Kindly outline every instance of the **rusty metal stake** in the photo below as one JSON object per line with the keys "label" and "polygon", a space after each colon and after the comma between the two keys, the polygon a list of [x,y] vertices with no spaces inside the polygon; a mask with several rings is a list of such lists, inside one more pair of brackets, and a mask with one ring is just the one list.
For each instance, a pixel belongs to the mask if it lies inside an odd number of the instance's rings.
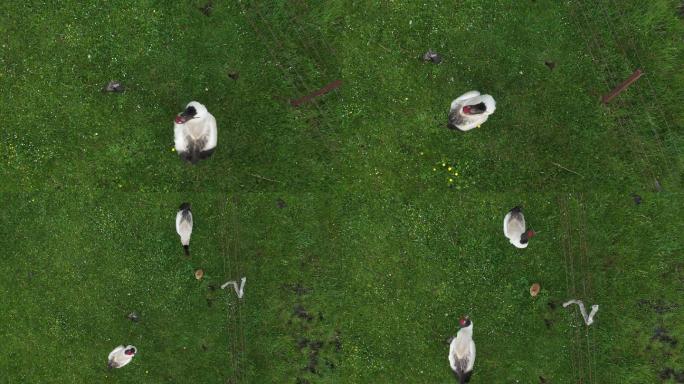
{"label": "rusty metal stake", "polygon": [[643,75],[643,71],[641,69],[637,69],[629,78],[615,88],[609,93],[602,97],[602,102],[605,104],[609,103],[610,101],[623,91],[630,85]]}
{"label": "rusty metal stake", "polygon": [[292,100],[290,102],[292,106],[296,107],[303,103],[308,101],[316,97],[324,94],[342,85],[342,80],[335,80],[317,91],[311,94],[305,96],[298,99]]}

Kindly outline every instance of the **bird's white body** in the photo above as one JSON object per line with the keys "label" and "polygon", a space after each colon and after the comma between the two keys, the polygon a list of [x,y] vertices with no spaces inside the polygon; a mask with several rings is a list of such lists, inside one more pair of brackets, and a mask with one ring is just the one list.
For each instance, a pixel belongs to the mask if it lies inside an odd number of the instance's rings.
{"label": "bird's white body", "polygon": [[188,210],[178,210],[176,218],[176,228],[177,232],[180,237],[181,242],[183,246],[188,246],[191,238],[193,224],[192,213]]}
{"label": "bird's white body", "polygon": [[209,113],[206,107],[198,102],[192,100],[185,108],[194,107],[196,111],[195,117],[181,124],[174,122],[174,138],[175,148],[179,155],[186,160],[195,163],[199,160],[211,156],[217,144],[217,124],[213,115]]}
{"label": "bird's white body", "polygon": [[509,240],[511,244],[518,248],[526,248],[529,243],[521,243],[521,238],[522,234],[526,232],[526,226],[524,216],[522,212],[514,209],[508,212],[504,218],[503,226],[503,230],[505,235]]}
{"label": "bird's white body", "polygon": [[476,354],[475,344],[472,337],[473,331],[473,326],[472,322],[466,327],[464,327],[459,330],[456,337],[451,341],[450,346],[449,357],[450,367],[463,383],[467,374],[473,370]]}
{"label": "bird's white body", "polygon": [[[496,109],[496,103],[493,97],[489,95],[481,95],[479,91],[470,91],[460,96],[456,99],[452,101],[449,114],[449,122],[458,129],[462,131],[467,131],[478,127],[486,121],[490,115],[494,113]],[[464,106],[470,106],[479,104],[480,103],[484,103],[486,109],[484,113],[478,114],[466,114],[462,111]]]}
{"label": "bird's white body", "polygon": [[120,345],[110,352],[108,359],[108,366],[112,368],[120,368],[130,363],[135,355],[135,354],[128,355],[124,352],[131,348],[136,348],[131,345],[126,346]]}

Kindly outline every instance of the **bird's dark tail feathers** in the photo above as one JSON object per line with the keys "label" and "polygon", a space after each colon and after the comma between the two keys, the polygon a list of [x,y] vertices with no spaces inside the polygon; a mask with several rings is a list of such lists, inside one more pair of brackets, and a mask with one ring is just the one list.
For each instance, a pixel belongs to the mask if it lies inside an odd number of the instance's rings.
{"label": "bird's dark tail feathers", "polygon": [[194,140],[190,137],[188,137],[188,143],[189,161],[193,164],[195,164],[202,158],[201,155],[202,150],[206,144],[206,138],[202,138],[200,139]]}
{"label": "bird's dark tail feathers", "polygon": [[183,245],[184,251],[186,256],[190,256],[189,245]]}
{"label": "bird's dark tail feathers", "polygon": [[509,211],[513,213],[518,213],[522,212],[522,206],[517,206],[513,208]]}
{"label": "bird's dark tail feathers", "polygon": [[469,382],[473,372],[472,370],[470,371],[465,373],[454,371],[453,370],[454,375],[460,384],[464,384]]}

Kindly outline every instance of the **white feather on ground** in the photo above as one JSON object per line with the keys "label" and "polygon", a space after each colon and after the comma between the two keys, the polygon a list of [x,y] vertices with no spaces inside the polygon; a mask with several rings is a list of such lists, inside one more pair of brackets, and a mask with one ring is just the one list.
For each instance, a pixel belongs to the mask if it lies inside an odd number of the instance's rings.
{"label": "white feather on ground", "polygon": [[563,307],[565,308],[573,304],[577,304],[579,307],[582,316],[587,326],[592,324],[594,315],[596,314],[600,306],[596,304],[592,305],[592,310],[588,316],[583,301],[574,299],[563,303]]}
{"label": "white feather on ground", "polygon": [[220,286],[222,287],[220,288],[224,289],[230,285],[232,285],[236,293],[238,298],[240,299],[243,297],[244,293],[244,288],[246,281],[246,277],[242,277],[239,287],[236,281],[229,281]]}

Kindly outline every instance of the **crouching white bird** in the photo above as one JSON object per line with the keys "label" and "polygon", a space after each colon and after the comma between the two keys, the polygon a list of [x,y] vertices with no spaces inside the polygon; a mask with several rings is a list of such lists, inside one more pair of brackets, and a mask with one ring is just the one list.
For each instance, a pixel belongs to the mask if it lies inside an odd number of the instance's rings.
{"label": "crouching white bird", "polygon": [[174,136],[175,148],[181,158],[195,165],[199,160],[209,158],[213,153],[217,144],[217,126],[215,118],[210,114],[205,106],[195,101],[191,101],[186,107],[184,111],[175,117],[174,126]]}
{"label": "crouching white bird", "polygon": [[449,114],[447,127],[451,129],[457,129],[461,131],[467,131],[480,126],[488,119],[489,115],[493,114],[496,108],[496,104],[494,98],[489,95],[482,95],[477,91],[470,91],[460,96],[452,102]]}
{"label": "crouching white bird", "polygon": [[188,202],[182,203],[176,216],[176,229],[179,236],[185,252],[186,256],[190,256],[189,249],[189,244],[191,236],[193,224],[193,219],[191,211],[191,205]]}
{"label": "crouching white bird", "polygon": [[455,338],[453,338],[450,344],[449,358],[450,366],[460,384],[468,382],[472,374],[476,355],[476,351],[475,344],[472,337],[473,329],[473,324],[469,317],[465,316],[459,320],[459,324],[460,328]]}
{"label": "crouching white bird", "polygon": [[108,368],[120,368],[130,363],[137,352],[137,350],[134,346],[130,345],[126,346],[120,345],[110,352],[108,359]]}
{"label": "crouching white bird", "polygon": [[516,206],[508,212],[504,218],[503,229],[505,235],[514,246],[518,248],[526,248],[528,244],[529,239],[535,235],[535,232],[531,230],[526,230],[525,219],[520,206]]}

